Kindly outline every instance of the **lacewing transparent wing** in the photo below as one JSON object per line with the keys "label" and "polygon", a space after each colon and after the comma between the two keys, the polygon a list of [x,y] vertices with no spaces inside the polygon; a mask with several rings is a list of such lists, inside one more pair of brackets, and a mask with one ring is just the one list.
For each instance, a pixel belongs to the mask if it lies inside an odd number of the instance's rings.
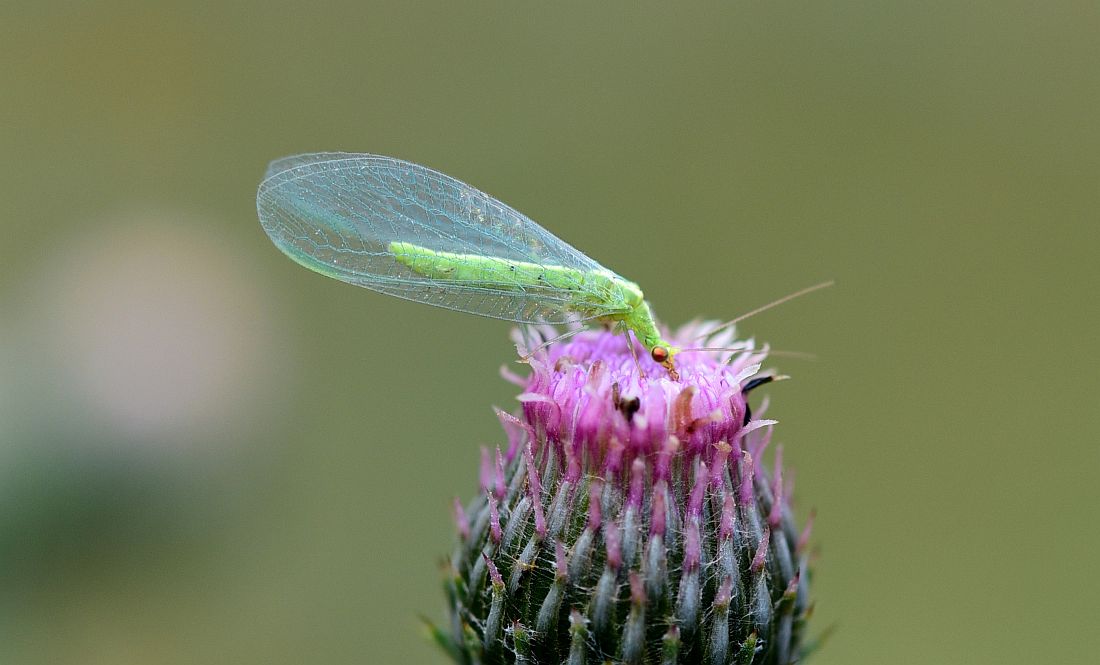
{"label": "lacewing transparent wing", "polygon": [[[514,209],[490,196],[445,174],[405,161],[370,154],[318,153],[285,158],[272,163],[257,193],[257,210],[263,227],[275,244],[297,263],[328,276],[389,295],[454,310],[522,323],[560,323],[625,313],[629,309],[620,291],[608,288],[606,279],[585,279],[592,274],[615,275]],[[481,267],[481,279],[436,279],[408,268],[395,258],[393,243],[405,243],[447,254]],[[506,266],[508,261],[533,264],[554,272],[557,284],[544,284],[500,270],[484,270],[484,266]],[[579,291],[598,306],[581,313],[570,307]]]}

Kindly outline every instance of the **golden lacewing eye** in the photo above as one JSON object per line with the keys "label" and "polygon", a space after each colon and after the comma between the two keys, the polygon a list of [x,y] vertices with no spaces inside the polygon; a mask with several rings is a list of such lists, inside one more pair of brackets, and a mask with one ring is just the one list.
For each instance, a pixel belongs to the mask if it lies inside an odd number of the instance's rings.
{"label": "golden lacewing eye", "polygon": [[655,346],[651,352],[651,356],[654,361],[658,363],[663,363],[667,361],[669,357],[668,349],[662,346]]}

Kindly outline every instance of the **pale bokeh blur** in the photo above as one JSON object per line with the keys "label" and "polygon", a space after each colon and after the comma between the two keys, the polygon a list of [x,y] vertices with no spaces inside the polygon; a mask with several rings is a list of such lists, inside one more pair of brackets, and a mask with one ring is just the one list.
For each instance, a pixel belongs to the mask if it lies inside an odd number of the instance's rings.
{"label": "pale bokeh blur", "polygon": [[205,222],[182,214],[151,210],[80,222],[96,231],[74,234],[66,246],[57,247],[23,286],[27,310],[22,329],[25,345],[34,347],[47,371],[41,386],[42,394],[57,391],[58,404],[43,403],[38,395],[25,408],[40,411],[42,420],[57,420],[58,414],[85,427],[90,419],[124,440],[184,447],[213,437],[221,439],[229,428],[251,428],[258,424],[257,401],[269,395],[272,365],[286,364],[276,340],[286,337],[269,310],[270,295],[256,272],[241,269],[240,247],[227,247],[213,235],[194,228]]}
{"label": "pale bokeh blur", "polygon": [[1100,184],[1100,10],[1088,3],[787,3],[672,5],[665,3],[238,3],[7,3],[0,12],[0,663],[444,663],[420,631],[418,615],[442,616],[437,560],[451,548],[450,500],[476,489],[478,445],[502,441],[490,405],[512,406],[515,391],[497,373],[513,356],[504,324],[388,299],[305,272],[274,250],[255,219],[254,192],[268,160],[298,151],[376,151],[431,165],[493,193],[645,288],[659,315],[674,324],[698,316],[727,318],[824,278],[839,286],[747,321],[746,331],[781,348],[815,353],[820,361],[777,360],[792,380],[769,391],[802,514],[817,508],[816,630],[837,629],[815,663],[1087,663],[1096,661],[1095,609],[1100,418],[1096,350]]}

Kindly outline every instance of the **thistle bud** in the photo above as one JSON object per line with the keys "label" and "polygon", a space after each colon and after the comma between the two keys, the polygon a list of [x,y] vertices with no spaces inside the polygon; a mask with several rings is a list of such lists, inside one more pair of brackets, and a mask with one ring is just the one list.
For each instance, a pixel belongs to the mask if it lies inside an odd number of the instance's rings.
{"label": "thistle bud", "polygon": [[[774,423],[749,410],[748,392],[773,378],[760,372],[766,353],[743,341],[726,351],[687,351],[677,355],[678,382],[639,348],[630,349],[624,335],[587,331],[527,358],[531,372],[525,379],[505,372],[521,389],[517,413],[498,412],[507,437],[497,450],[482,452],[479,495],[465,505],[455,504],[458,543],[447,566],[448,623],[434,635],[456,662],[466,665],[649,663],[786,664],[800,661],[809,611],[806,534],[797,530],[790,506],[792,483],[783,473],[780,449],[767,451]],[[693,325],[674,334],[672,342],[689,345],[707,330]],[[706,345],[731,347],[729,336],[720,335]]]}

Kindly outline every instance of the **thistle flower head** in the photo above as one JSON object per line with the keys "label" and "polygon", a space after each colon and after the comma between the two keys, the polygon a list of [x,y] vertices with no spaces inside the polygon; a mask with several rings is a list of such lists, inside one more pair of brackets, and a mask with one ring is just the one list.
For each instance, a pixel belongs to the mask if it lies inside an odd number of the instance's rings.
{"label": "thistle flower head", "polygon": [[[762,462],[775,422],[749,409],[748,392],[775,377],[760,370],[766,354],[750,341],[735,343],[727,330],[706,341],[707,347],[725,347],[725,351],[686,351],[677,356],[679,381],[674,380],[638,346],[631,350],[625,335],[588,331],[529,356],[526,378],[505,370],[505,376],[521,387],[517,413],[498,412],[508,441],[495,451],[483,450],[478,497],[455,510],[459,542],[448,564],[447,588],[450,625],[435,635],[459,663],[793,663],[800,658],[803,629],[809,609],[804,535],[797,533],[790,508],[791,483],[784,477],[778,445],[770,471]],[[698,346],[708,324],[695,324],[676,332],[670,341],[684,347]],[[534,328],[516,332],[519,348],[528,348],[549,332]]]}

